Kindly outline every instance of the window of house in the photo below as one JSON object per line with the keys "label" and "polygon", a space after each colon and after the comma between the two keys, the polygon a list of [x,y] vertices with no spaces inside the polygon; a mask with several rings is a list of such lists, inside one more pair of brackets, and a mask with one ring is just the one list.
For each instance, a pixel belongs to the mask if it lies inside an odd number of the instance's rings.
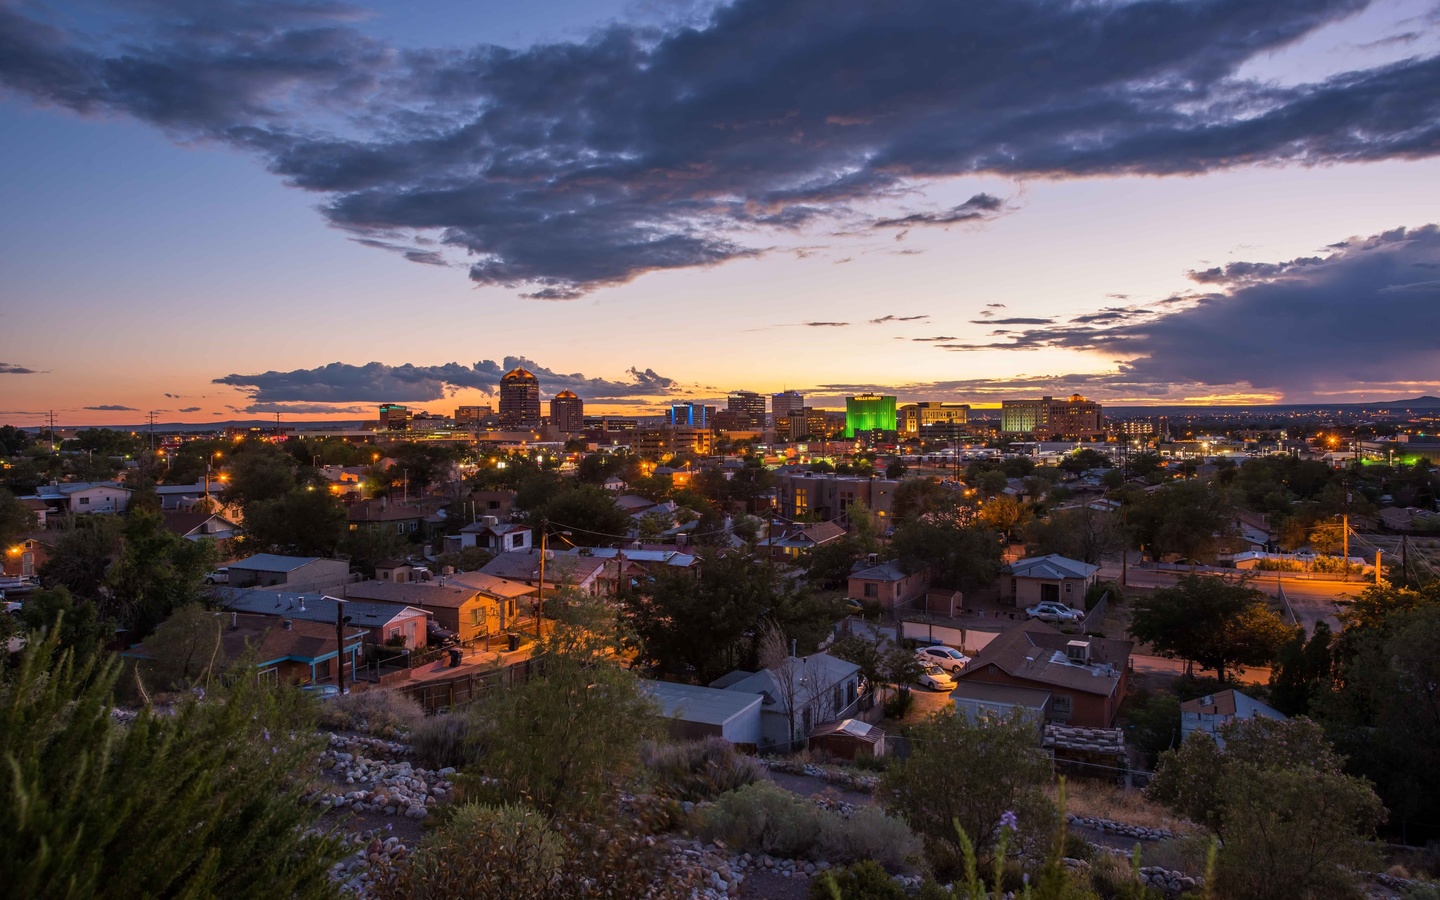
{"label": "window of house", "polygon": [[397,523],[396,528],[398,534],[403,534],[404,530],[404,523]]}
{"label": "window of house", "polygon": [[868,598],[874,598],[878,597],[878,585],[872,582],[864,584],[864,596]]}
{"label": "window of house", "polygon": [[278,682],[278,666],[273,666],[269,668],[260,670],[257,674],[257,678],[263,683],[274,684]]}
{"label": "window of house", "polygon": [[834,687],[832,701],[834,710],[837,712],[842,709],[845,705],[843,701],[844,695],[843,689],[841,684],[837,683]]}
{"label": "window of house", "polygon": [[1072,584],[1068,582],[1064,584],[1064,592],[1067,594],[1071,593],[1072,588]]}
{"label": "window of house", "polygon": [[1073,714],[1073,705],[1071,697],[1066,695],[1057,695],[1052,698],[1051,707],[1051,713],[1054,718],[1068,719]]}
{"label": "window of house", "polygon": [[79,504],[83,506],[90,504],[90,498],[86,497],[79,497]]}
{"label": "window of house", "polygon": [[418,527],[418,523],[413,521],[409,523],[408,530],[412,532],[416,531]]}
{"label": "window of house", "polygon": [[812,710],[810,706],[806,706],[802,714],[802,728],[801,737],[808,737],[812,729]]}

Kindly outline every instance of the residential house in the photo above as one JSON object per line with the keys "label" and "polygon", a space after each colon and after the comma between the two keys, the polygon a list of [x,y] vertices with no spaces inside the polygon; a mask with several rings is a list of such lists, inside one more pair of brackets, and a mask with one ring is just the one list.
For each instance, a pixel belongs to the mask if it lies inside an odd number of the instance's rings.
{"label": "residential house", "polygon": [[477,546],[494,554],[505,552],[528,550],[532,545],[532,530],[526,525],[501,523],[496,516],[486,515],[462,528],[458,534],[445,536],[445,551],[452,552]]}
{"label": "residential house", "polygon": [[816,473],[796,468],[787,468],[777,472],[775,476],[776,504],[779,515],[794,520],[811,516],[823,520],[841,519],[852,503],[861,502],[882,521],[891,517],[893,497],[901,481],[882,478]]}
{"label": "residential house", "polygon": [[31,511],[36,520],[36,527],[42,530],[48,527],[48,517],[52,511],[50,506],[39,498],[31,497],[19,499],[20,504]]}
{"label": "residential house", "polygon": [[349,565],[346,561],[325,558],[284,556],[275,554],[259,554],[228,564],[228,584],[233,587],[282,587],[291,591],[325,591],[338,589],[350,581]]}
{"label": "residential house", "polygon": [[115,482],[93,482],[53,483],[39,486],[35,495],[19,498],[23,500],[38,500],[61,513],[84,514],[88,513],[105,514],[123,513],[128,507],[132,490]]}
{"label": "residential house", "polygon": [[1099,567],[1053,554],[1028,558],[1015,561],[1001,580],[1002,595],[1012,598],[1017,608],[1028,607],[1040,602],[1060,602],[1077,609],[1085,609],[1085,596],[1090,587],[1096,583]]}
{"label": "residential house", "polygon": [[[366,631],[361,628],[346,625],[343,630],[343,654],[338,645],[336,625],[291,618],[229,612],[215,614],[221,627],[220,653],[226,661],[233,661],[252,654],[260,676],[292,684],[321,684],[334,682],[339,673],[339,664],[342,657],[347,684],[353,682]],[[122,656],[135,659],[153,659],[152,650],[145,642],[122,652]]]}
{"label": "residential house", "polygon": [[497,628],[502,630],[516,626],[522,619],[533,616],[538,591],[537,587],[524,583],[475,571],[446,576],[442,579],[443,583],[472,588],[495,601],[499,620]]}
{"label": "residential house", "polygon": [[657,506],[656,502],[640,495],[622,494],[614,498],[616,507],[629,515],[633,515],[647,511]]}
{"label": "residential house", "polygon": [[749,749],[757,748],[762,742],[762,698],[760,694],[661,681],[641,680],[641,687],[660,708],[660,715],[666,722],[672,737],[678,740],[692,740],[715,736]]}
{"label": "residential house", "polygon": [[447,578],[440,581],[425,583],[402,583],[371,581],[350,585],[346,591],[346,598],[418,608],[430,613],[438,625],[457,634],[462,642],[493,637],[514,626],[520,617],[514,600],[531,592],[519,593],[524,586],[514,585],[508,597],[499,588],[482,589],[457,578]]}
{"label": "residential house", "polygon": [[973,721],[987,716],[1002,719],[1018,714],[1034,724],[1038,740],[1042,733],[1043,727],[1048,717],[1051,693],[1047,690],[1018,687],[1010,685],[975,682],[961,680],[949,695],[957,714],[964,715]]}
{"label": "residential house", "polygon": [[445,520],[435,503],[416,504],[392,503],[385,497],[361,501],[350,507],[348,517],[350,530],[389,531],[422,542],[428,539],[433,532],[443,527]]}
{"label": "residential house", "polygon": [[403,639],[406,647],[414,649],[426,647],[427,623],[432,614],[419,608],[358,600],[343,601],[327,595],[315,593],[275,592],[218,587],[212,589],[212,594],[224,610],[327,624],[333,628],[337,614],[337,606],[344,606],[341,615],[349,618],[351,627],[365,629],[365,644],[382,645],[396,639]]}
{"label": "residential house", "polygon": [[48,558],[49,547],[43,533],[32,533],[18,537],[0,553],[0,574],[12,578],[34,578]]}
{"label": "residential house", "polygon": [[218,514],[202,512],[184,512],[176,510],[167,510],[162,513],[165,528],[187,540],[196,541],[206,538],[221,541],[238,537],[244,532],[237,524]]}
{"label": "residential house", "polygon": [[930,584],[930,570],[928,566],[913,572],[907,572],[895,560],[873,564],[866,562],[857,563],[847,580],[847,597],[867,604],[878,605],[884,609],[892,609],[910,604],[914,600],[924,597]]}
{"label": "residential house", "polygon": [[1217,693],[1203,696],[1180,704],[1182,741],[1197,731],[1209,734],[1223,750],[1225,742],[1220,729],[1224,725],[1238,719],[1262,717],[1279,721],[1287,718],[1284,714],[1234,689],[1228,689]]}
{"label": "residential house", "polygon": [[375,562],[375,580],[398,583],[417,582],[427,582],[432,580],[433,576],[428,567],[415,564],[403,559],[382,559]]}
{"label": "residential house", "polygon": [[777,666],[753,673],[737,670],[712,683],[710,687],[762,696],[760,749],[793,747],[803,745],[817,726],[830,721],[847,718],[859,707],[859,666],[824,653],[817,653],[807,657],[790,657]]}
{"label": "residential house", "polygon": [[488,515],[493,516],[501,523],[508,522],[511,518],[516,491],[511,490],[478,490],[472,492],[463,502],[469,504],[468,510],[471,520]]}
{"label": "residential house", "polygon": [[[563,584],[593,596],[601,594],[604,560],[591,557],[573,556],[546,550],[544,587],[550,590]],[[533,586],[540,585],[540,551],[533,548],[525,551],[501,553],[484,565],[479,571],[484,574]]]}
{"label": "residential house", "polygon": [[841,540],[846,533],[844,527],[833,521],[824,521],[812,524],[786,524],[779,526],[772,524],[765,537],[757,541],[757,547],[767,548],[775,559],[796,558],[815,548]]}
{"label": "residential house", "polygon": [[1022,626],[1004,631],[986,645],[956,677],[959,685],[988,684],[1022,688],[1050,694],[1046,720],[1075,726],[1111,728],[1128,683],[1132,642],[1094,637],[1076,638],[1040,622],[1028,622]]}
{"label": "residential house", "polygon": [[157,485],[154,489],[160,499],[162,511],[189,511],[208,496],[214,502],[218,503],[220,492],[227,486],[215,478],[207,483],[203,480],[194,484],[167,484]]}

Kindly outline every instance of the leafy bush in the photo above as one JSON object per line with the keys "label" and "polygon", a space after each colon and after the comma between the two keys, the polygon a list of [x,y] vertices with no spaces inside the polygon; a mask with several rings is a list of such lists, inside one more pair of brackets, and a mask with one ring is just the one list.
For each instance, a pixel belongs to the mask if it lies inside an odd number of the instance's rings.
{"label": "leafy bush", "polygon": [[908,713],[914,702],[914,698],[910,689],[903,689],[884,702],[883,709],[886,718],[897,719],[903,719]]}
{"label": "leafy bush", "polygon": [[735,790],[765,778],[764,768],[755,760],[736,751],[733,745],[721,738],[712,737],[704,740],[667,744],[651,745],[644,750],[643,758],[659,790],[666,795],[682,801],[712,800],[726,792]]}
{"label": "leafy bush", "polygon": [[920,852],[920,843],[903,823],[869,807],[856,810],[848,820],[767,781],[761,781],[721,796],[714,805],[704,808],[698,816],[697,831],[707,839],[721,838],[732,848],[790,858],[823,858],[833,862],[849,862],[870,859],[890,868],[898,868]]}
{"label": "leafy bush", "polygon": [[393,736],[394,731],[411,732],[425,720],[424,710],[413,699],[396,691],[382,690],[368,690],[338,696],[322,705],[321,725],[334,730],[354,730],[380,734],[388,728]]}
{"label": "leafy bush", "polygon": [[882,866],[872,860],[865,860],[851,866],[834,871],[812,881],[808,894],[808,900],[904,900],[906,894],[903,888],[891,878]]}

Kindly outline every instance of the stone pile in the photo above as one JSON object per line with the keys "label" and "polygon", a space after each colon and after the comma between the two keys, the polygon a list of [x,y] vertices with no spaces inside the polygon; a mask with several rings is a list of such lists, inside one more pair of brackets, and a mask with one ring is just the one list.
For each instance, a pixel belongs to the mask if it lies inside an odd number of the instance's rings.
{"label": "stone pile", "polygon": [[336,788],[316,791],[307,798],[323,809],[349,809],[359,812],[373,812],[424,820],[436,804],[448,799],[453,789],[453,767],[434,771],[415,767],[407,758],[409,746],[373,737],[331,735],[329,747],[321,753],[320,766],[337,781]]}
{"label": "stone pile", "polygon": [[1067,813],[1067,819],[1070,824],[1088,828],[1102,832],[1147,841],[1168,840],[1177,837],[1176,833],[1169,829],[1161,827],[1152,828],[1124,823],[1108,819],[1093,817],[1083,817]]}
{"label": "stone pile", "polygon": [[1161,891],[1168,897],[1176,897],[1183,893],[1194,891],[1203,884],[1203,880],[1186,875],[1181,872],[1168,870],[1160,867],[1148,866],[1141,866],[1139,872],[1142,879],[1146,884]]}
{"label": "stone pile", "polygon": [[352,854],[333,865],[330,871],[331,880],[339,884],[342,891],[363,897],[370,896],[371,870],[381,862],[382,857],[397,860],[405,858],[410,852],[410,848],[399,838],[381,829],[368,830],[348,836],[349,843],[356,848]]}
{"label": "stone pile", "polygon": [[804,763],[786,759],[761,757],[757,761],[773,771],[818,778],[845,789],[866,793],[874,793],[880,781],[878,776],[863,773],[841,766]]}

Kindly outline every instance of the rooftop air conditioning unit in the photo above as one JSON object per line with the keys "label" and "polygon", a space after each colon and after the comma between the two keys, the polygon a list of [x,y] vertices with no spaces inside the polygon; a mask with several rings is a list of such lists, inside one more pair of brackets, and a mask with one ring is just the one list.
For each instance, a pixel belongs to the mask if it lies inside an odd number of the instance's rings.
{"label": "rooftop air conditioning unit", "polygon": [[1090,663],[1090,645],[1089,641],[1073,640],[1067,643],[1066,651],[1068,660],[1073,663],[1082,665]]}

